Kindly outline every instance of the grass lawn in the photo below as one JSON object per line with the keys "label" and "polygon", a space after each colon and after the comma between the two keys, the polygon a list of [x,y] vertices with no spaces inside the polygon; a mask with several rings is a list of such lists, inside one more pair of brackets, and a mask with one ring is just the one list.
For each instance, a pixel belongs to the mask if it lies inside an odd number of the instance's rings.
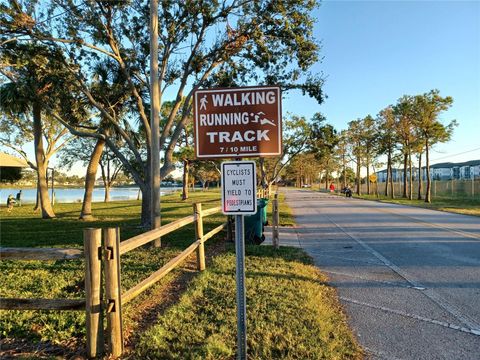
{"label": "grass lawn", "polygon": [[[360,358],[361,354],[347,326],[333,289],[325,285],[326,279],[312,266],[308,257],[298,249],[282,248],[277,252],[267,246],[247,246],[246,274],[249,357],[257,359],[345,359]],[[124,307],[123,316],[128,358],[234,359],[236,332],[235,292],[235,256],[232,244],[225,244],[219,236],[206,242],[207,270],[200,275],[195,269],[194,257],[162,279],[159,283]],[[1,246],[30,247],[83,247],[82,229],[88,227],[120,226],[122,241],[143,231],[139,227],[140,201],[94,203],[93,212],[98,220],[86,222],[78,220],[81,204],[55,204],[56,219],[43,220],[33,213],[30,206],[17,207],[10,213],[0,208]],[[25,311],[0,311],[0,357],[11,349],[25,348],[25,359],[64,357],[83,353],[85,317],[83,312]],[[84,298],[84,266],[83,261],[0,261],[0,297],[39,298]],[[125,291],[160,267],[194,241],[194,230],[192,224],[162,238],[162,249],[144,247],[121,256],[122,278],[122,291]],[[181,202],[178,193],[162,197],[162,224],[192,214],[192,202],[202,202],[204,209],[219,205],[219,191],[193,192],[189,201]],[[281,224],[294,225],[293,218],[288,207],[282,205],[283,195],[280,195]],[[205,233],[225,220],[224,215],[218,214],[205,219]]]}
{"label": "grass lawn", "polygon": [[377,196],[373,195],[361,195],[360,197],[354,194],[354,197],[370,200],[374,200],[378,201],[420,207],[430,209],[443,211],[476,216],[480,216],[480,199],[464,198],[460,197],[456,198],[434,198],[431,203],[427,203],[423,200],[393,199],[381,195]]}
{"label": "grass lawn", "polygon": [[[283,247],[278,251],[269,246],[246,246],[247,327],[248,359],[361,359],[361,352],[350,332],[337,301],[335,291],[325,283],[326,279],[311,263],[310,259],[299,249]],[[141,337],[133,358],[152,359],[234,359],[236,348],[235,259],[233,248],[216,258],[207,270],[194,279],[177,304],[168,309]]]}
{"label": "grass lawn", "polygon": [[[126,202],[93,203],[93,212],[98,220],[85,222],[78,220],[81,204],[55,204],[56,219],[41,220],[38,213],[33,213],[32,206],[15,207],[11,213],[7,213],[5,208],[1,209],[0,235],[2,247],[66,247],[83,248],[83,238],[82,229],[90,227],[96,228],[114,226],[120,226],[121,241],[143,232],[139,225],[141,207],[139,201],[124,201]],[[0,261],[0,297],[13,298],[84,298],[84,260],[69,260],[67,261]],[[36,341],[51,341],[59,344],[69,340],[73,337],[83,339],[85,317],[82,311],[55,312],[51,311],[0,311],[0,338],[26,338]],[[194,241],[193,223],[162,238],[162,249],[143,247],[130,252],[121,257],[122,277],[122,292],[127,290],[167,262]],[[181,202],[178,193],[162,197],[162,224],[192,214],[192,202],[201,202],[204,209],[219,206],[219,193],[214,191],[192,193],[189,201]],[[223,214],[215,214],[204,219],[205,233],[225,220]],[[174,270],[163,282],[169,282],[181,274],[181,270]],[[125,310],[128,314],[130,307],[135,307],[137,302],[133,301]],[[208,254],[208,247],[215,242],[210,240],[206,244]],[[124,320],[129,325],[128,317]]]}

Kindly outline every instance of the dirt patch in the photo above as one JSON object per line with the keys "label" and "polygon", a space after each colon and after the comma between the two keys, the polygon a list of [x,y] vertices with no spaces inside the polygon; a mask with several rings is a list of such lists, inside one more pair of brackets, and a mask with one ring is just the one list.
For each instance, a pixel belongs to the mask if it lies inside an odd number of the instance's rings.
{"label": "dirt patch", "polygon": [[44,342],[33,343],[25,339],[7,339],[0,339],[0,359],[4,360],[32,358],[37,359],[60,359],[81,360],[86,359],[85,356],[86,350],[83,343],[77,339],[72,339],[68,341],[60,343]]}
{"label": "dirt patch", "polygon": [[[124,328],[125,346],[125,350],[123,358],[129,359],[133,359],[132,355],[134,352],[135,346],[141,334],[150,328],[163,313],[171,306],[176,303],[187,288],[191,280],[198,274],[195,253],[188,257],[179,269],[182,273],[172,281],[161,286],[156,287],[152,290],[137,304],[135,304],[135,313],[131,320],[133,325]],[[206,262],[207,269],[213,257],[225,251],[226,245],[224,241],[212,241],[206,248]]]}

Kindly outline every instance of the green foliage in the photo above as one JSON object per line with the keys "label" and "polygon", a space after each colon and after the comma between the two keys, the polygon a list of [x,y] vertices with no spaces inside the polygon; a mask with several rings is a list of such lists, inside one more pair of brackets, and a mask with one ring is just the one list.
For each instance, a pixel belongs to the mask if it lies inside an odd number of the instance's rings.
{"label": "green foliage", "polygon": [[355,174],[353,170],[351,168],[347,167],[339,176],[339,180],[341,184],[351,185],[354,184],[355,180]]}

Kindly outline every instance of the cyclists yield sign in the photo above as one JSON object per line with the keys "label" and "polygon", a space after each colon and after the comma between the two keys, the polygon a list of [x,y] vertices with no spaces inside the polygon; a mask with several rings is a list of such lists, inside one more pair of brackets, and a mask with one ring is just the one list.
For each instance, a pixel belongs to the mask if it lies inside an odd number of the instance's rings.
{"label": "cyclists yield sign", "polygon": [[278,86],[260,86],[258,87],[251,87],[197,90],[194,93],[195,151],[197,158],[216,158],[270,156],[278,156],[282,154],[281,91]]}
{"label": "cyclists yield sign", "polygon": [[252,161],[229,161],[221,163],[222,193],[222,212],[227,215],[233,215],[254,214],[257,212],[256,193],[256,164]]}

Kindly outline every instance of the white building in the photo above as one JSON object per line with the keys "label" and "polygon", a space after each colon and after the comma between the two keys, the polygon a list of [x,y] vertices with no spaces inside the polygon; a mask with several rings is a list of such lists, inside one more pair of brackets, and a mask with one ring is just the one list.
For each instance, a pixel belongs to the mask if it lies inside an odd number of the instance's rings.
{"label": "white building", "polygon": [[[474,160],[461,163],[441,163],[430,165],[430,175],[432,180],[461,180],[480,179],[480,160]],[[403,181],[403,169],[394,169],[392,171],[393,182],[399,182]],[[386,182],[386,169],[376,172],[378,182]],[[418,177],[418,168],[413,168],[413,177],[415,181]],[[426,167],[422,167],[422,179],[426,181]]]}

